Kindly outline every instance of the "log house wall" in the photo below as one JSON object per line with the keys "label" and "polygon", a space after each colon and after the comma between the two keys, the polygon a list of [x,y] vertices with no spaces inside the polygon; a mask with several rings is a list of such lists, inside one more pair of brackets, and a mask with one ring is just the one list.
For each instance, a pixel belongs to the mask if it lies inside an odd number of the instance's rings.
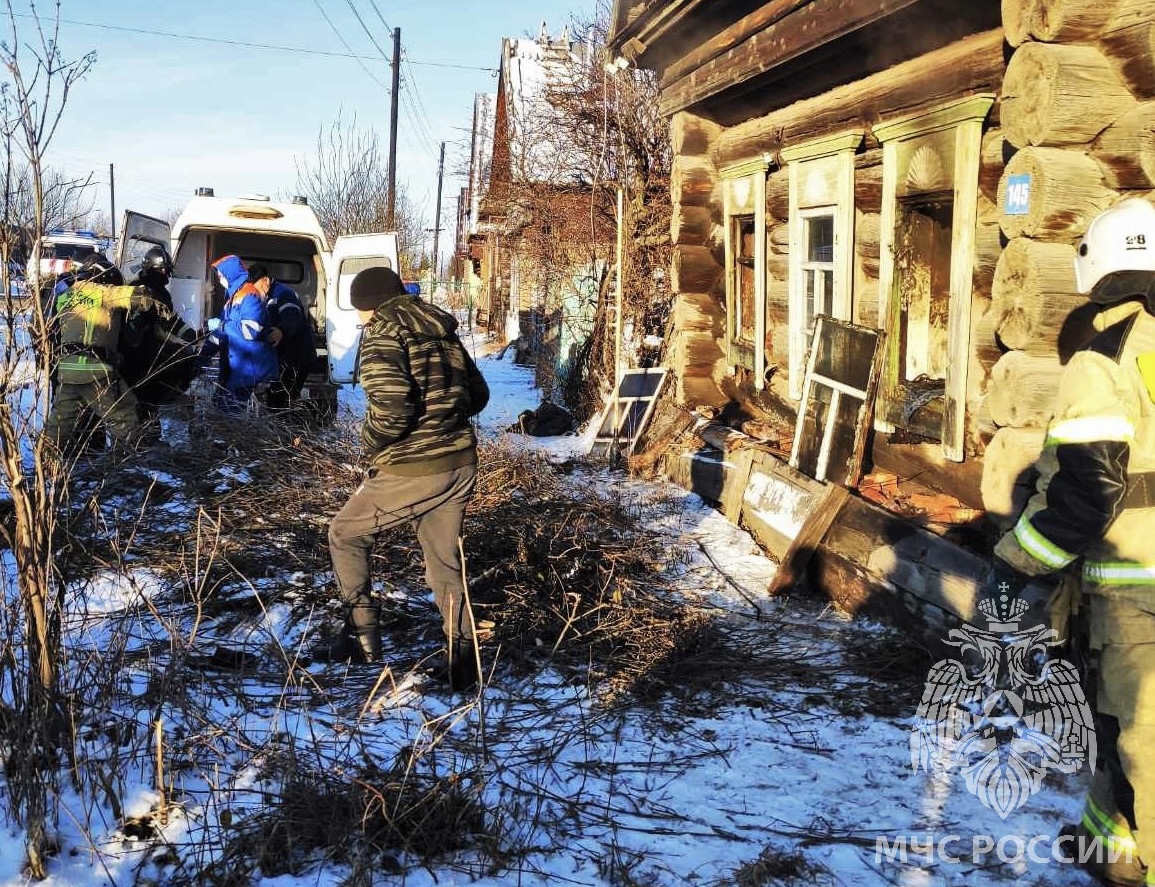
{"label": "log house wall", "polygon": [[[1155,192],[1155,6],[1148,0],[1001,0],[1002,28],[972,34],[898,64],[770,111],[721,126],[708,120],[715,93],[722,98],[724,56],[756,30],[735,25],[689,52],[665,60],[663,107],[679,108],[671,120],[677,171],[673,193],[676,291],[674,367],[682,402],[719,405],[732,398],[763,404],[767,397],[790,409],[787,384],[790,304],[790,250],[789,171],[781,155],[793,146],[858,128],[865,138],[855,158],[851,320],[877,326],[885,299],[879,283],[888,243],[883,204],[883,149],[872,133],[880,123],[908,118],[982,92],[996,95],[978,149],[967,377],[962,467],[946,461],[938,445],[903,445],[876,434],[874,464],[922,472],[922,479],[988,511],[997,520],[1010,520],[1023,503],[1064,358],[1090,334],[1085,299],[1075,294],[1071,266],[1074,245],[1093,216],[1126,195]],[[769,376],[766,391],[758,392],[748,371],[733,368],[727,351],[725,223],[720,171],[765,159],[765,357]],[[1022,213],[1007,213],[1007,185],[1012,176],[1030,176],[1030,200]],[[789,16],[808,3],[767,2],[765,17],[786,30]],[[698,68],[710,64],[711,89],[685,92]],[[740,92],[746,69],[735,64],[729,86]]]}

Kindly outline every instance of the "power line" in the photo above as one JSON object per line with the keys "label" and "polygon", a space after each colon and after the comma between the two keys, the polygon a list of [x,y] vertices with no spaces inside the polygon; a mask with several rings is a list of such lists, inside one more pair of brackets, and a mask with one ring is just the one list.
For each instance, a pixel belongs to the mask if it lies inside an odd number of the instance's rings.
{"label": "power line", "polygon": [[[250,48],[317,55],[331,57],[361,59],[376,61],[380,60],[375,56],[361,56],[351,52],[345,53],[292,46],[263,43],[256,43],[212,37],[146,29],[77,20],[59,19],[59,23],[152,36],[159,36],[185,40],[220,44]],[[12,13],[17,17],[34,18],[31,13]]]}
{"label": "power line", "polygon": [[[298,46],[251,42],[199,35],[115,25],[97,22],[60,18],[59,23],[64,24],[144,35],[265,50],[369,61],[379,61],[380,57],[373,55],[365,56],[355,53],[346,43],[347,52],[327,51]],[[439,62],[410,60],[410,64],[426,66],[482,71],[496,74],[496,67],[476,66]],[[13,17],[36,18],[32,13],[13,13]],[[384,56],[384,61],[391,62],[389,56]]]}
{"label": "power line", "polygon": [[[388,90],[388,88],[364,63],[361,58],[353,54],[352,48],[341,33],[336,27],[318,0],[313,0],[314,4],[331,29],[350,53],[351,57],[355,58],[358,64],[370,78],[382,88]],[[385,61],[390,61],[386,56]]]}
{"label": "power line", "polygon": [[383,59],[390,61],[389,57],[377,41],[361,16],[353,1],[354,0],[345,0],[362,29],[368,37]]}
{"label": "power line", "polygon": [[379,19],[386,30],[391,32],[393,29],[386,23],[381,14],[376,4],[375,0],[369,0],[371,6]]}

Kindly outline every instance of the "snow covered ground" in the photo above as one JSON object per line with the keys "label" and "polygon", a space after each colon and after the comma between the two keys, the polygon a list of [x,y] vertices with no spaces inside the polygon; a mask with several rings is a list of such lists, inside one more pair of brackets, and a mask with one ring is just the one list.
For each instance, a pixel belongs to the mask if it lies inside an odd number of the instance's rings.
{"label": "snow covered ground", "polygon": [[[433,866],[401,865],[398,872],[378,871],[372,883],[421,885],[738,885],[807,884],[856,885],[1086,885],[1093,881],[1073,866],[1052,858],[1059,828],[1077,819],[1086,772],[1048,778],[1040,791],[1004,820],[981,804],[960,776],[946,786],[911,768],[910,735],[922,682],[888,706],[861,664],[863,650],[878,659],[905,641],[885,626],[851,620],[809,599],[768,600],[764,591],[776,568],[744,533],[691,493],[581,466],[569,478],[586,496],[627,496],[652,529],[683,554],[671,566],[675,589],[718,620],[748,655],[710,691],[700,689],[662,704],[606,705],[546,670],[531,680],[489,686],[480,705],[460,705],[415,683],[353,692],[344,704],[321,707],[280,687],[247,686],[238,696],[271,698],[258,711],[223,693],[204,700],[204,728],[216,724],[215,742],[241,757],[255,743],[309,748],[336,769],[355,759],[394,760],[399,748],[437,746],[440,754],[474,774],[472,788],[484,809],[504,814],[494,828],[508,864],[486,868],[465,850]],[[163,884],[176,868],[149,843],[133,838],[73,794],[61,798],[63,853],[52,865],[51,886]],[[280,778],[266,750],[210,787],[190,780],[161,833],[176,855],[197,853],[211,860],[231,822],[260,812],[264,788]],[[131,586],[111,579],[90,596],[69,629],[74,642],[98,650],[131,604],[154,595],[154,579],[142,569]],[[494,393],[482,418],[487,434],[498,435],[538,401],[530,370],[484,356],[479,363]],[[157,801],[151,766],[138,760],[122,762],[116,777],[128,815],[147,813]],[[338,887],[351,873],[346,865],[316,863],[302,873],[253,878],[260,887]],[[0,844],[0,886],[22,884],[20,838],[13,826]],[[579,436],[539,439],[510,435],[516,445],[545,449],[558,461],[581,452],[588,442]],[[285,609],[272,606],[260,628],[292,642],[295,628],[284,624]],[[163,643],[164,624],[137,617],[133,632]],[[351,392],[342,405],[356,414],[360,392]],[[135,716],[146,727],[159,712],[146,708]]]}

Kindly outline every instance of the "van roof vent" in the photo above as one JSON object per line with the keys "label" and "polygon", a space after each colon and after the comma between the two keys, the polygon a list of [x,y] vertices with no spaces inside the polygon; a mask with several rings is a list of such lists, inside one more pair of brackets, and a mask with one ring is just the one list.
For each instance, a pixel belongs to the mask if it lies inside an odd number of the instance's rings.
{"label": "van roof vent", "polygon": [[268,195],[256,193],[241,194],[238,199],[245,200],[251,200],[256,201],[269,202],[270,200]]}
{"label": "van roof vent", "polygon": [[295,205],[308,205],[308,200],[306,196],[302,195],[294,195],[291,199],[291,203]]}
{"label": "van roof vent", "polygon": [[214,197],[214,189],[211,187],[198,187],[195,192],[195,196],[208,197]]}

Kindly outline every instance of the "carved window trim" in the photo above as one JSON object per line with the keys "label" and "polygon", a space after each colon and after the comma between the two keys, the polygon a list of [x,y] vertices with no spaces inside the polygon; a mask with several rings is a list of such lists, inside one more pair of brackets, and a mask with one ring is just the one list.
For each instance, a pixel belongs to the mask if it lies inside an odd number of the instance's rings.
{"label": "carved window trim", "polygon": [[[761,390],[765,384],[766,292],[767,288],[766,256],[766,180],[770,162],[768,156],[719,170],[723,189],[726,309],[725,350],[729,373],[734,374],[740,365],[752,370],[756,389]],[[754,342],[745,344],[740,338],[737,281],[740,246],[736,236],[740,223],[752,218],[754,225],[753,239],[754,303]]]}
{"label": "carved window trim", "polygon": [[[956,99],[921,113],[878,124],[872,129],[883,148],[883,188],[880,233],[879,326],[886,330],[896,301],[901,298],[896,279],[895,245],[900,203],[912,185],[910,169],[900,169],[902,154],[916,157],[921,146],[948,143],[953,147],[953,165],[944,171],[950,174],[949,189],[952,195],[950,288],[947,325],[948,357],[945,376],[941,447],[947,459],[962,462],[965,456],[965,420],[970,352],[971,309],[977,216],[979,163],[984,122],[995,98],[993,94],[980,94]],[[900,370],[894,360],[900,346],[899,336],[888,336],[888,355],[881,379],[879,401],[883,401],[882,391]],[[876,430],[892,434],[897,427],[877,417]],[[879,402],[875,417],[887,415],[886,404]]]}
{"label": "carved window trim", "polygon": [[831,269],[833,273],[833,317],[849,321],[852,317],[852,294],[854,243],[854,156],[863,139],[862,132],[848,132],[783,148],[778,156],[789,168],[788,391],[790,398],[800,400],[802,396],[806,355],[810,340],[806,330],[807,232],[808,221],[817,215],[830,214],[833,219],[834,236]]}

